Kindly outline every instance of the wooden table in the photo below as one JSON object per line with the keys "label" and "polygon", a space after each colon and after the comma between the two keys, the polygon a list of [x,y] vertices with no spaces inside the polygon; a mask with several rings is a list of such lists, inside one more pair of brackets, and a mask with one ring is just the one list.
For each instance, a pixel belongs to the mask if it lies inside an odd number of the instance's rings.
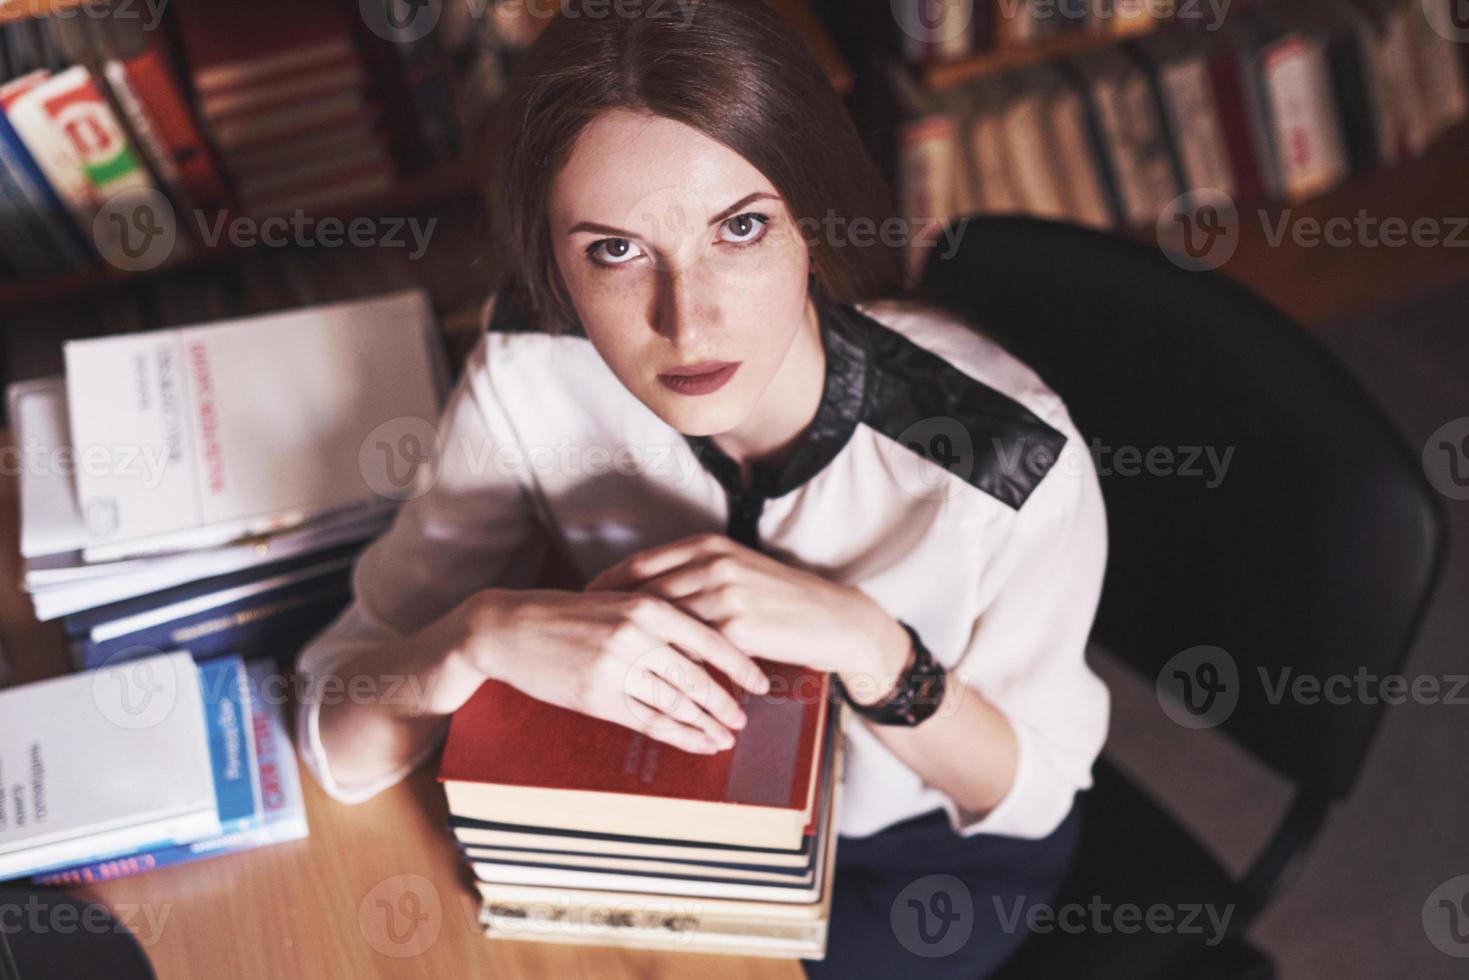
{"label": "wooden table", "polygon": [[[447,829],[444,796],[433,777],[436,760],[402,784],[358,807],[334,803],[302,772],[311,834],[307,840],[211,859],[71,891],[79,899],[103,903],[127,924],[145,947],[160,980],[290,977],[366,978],[376,976],[454,978],[587,977],[636,980],[697,975],[703,980],[795,980],[805,975],[796,961],[487,940],[478,928],[476,895]],[[39,679],[67,669],[60,623],[37,623],[21,590],[14,466],[5,466],[0,481],[0,636],[17,682]],[[0,446],[10,446],[8,435],[0,431]]]}

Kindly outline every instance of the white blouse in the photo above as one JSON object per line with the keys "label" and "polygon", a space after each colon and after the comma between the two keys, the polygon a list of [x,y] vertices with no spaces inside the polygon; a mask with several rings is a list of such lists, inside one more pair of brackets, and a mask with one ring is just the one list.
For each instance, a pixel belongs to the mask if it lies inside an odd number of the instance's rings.
{"label": "white blouse", "polygon": [[[1019,738],[1018,770],[1008,796],[983,816],[964,811],[890,752],[856,712],[844,712],[846,764],[839,827],[846,836],[867,836],[903,819],[942,807],[957,833],[1043,838],[1066,817],[1076,792],[1087,788],[1108,727],[1109,694],[1083,658],[1102,583],[1107,546],[1104,506],[1092,459],[1059,398],[1030,369],[952,314],[896,301],[819,308],[828,377],[816,418],[794,455],[778,471],[756,466],[751,490],[742,490],[729,460],[706,439],[685,438],[626,391],[585,337],[491,330],[476,346],[438,424],[432,486],[403,504],[392,526],[363,552],[354,570],[354,601],[303,653],[297,665],[308,681],[334,671],[355,651],[420,629],[483,587],[532,587],[551,548],[587,579],[631,553],[700,532],[723,531],[788,562],[861,589],[916,632],[954,681],[971,685],[1007,716]],[[326,792],[342,802],[360,802],[401,779],[424,759],[365,786],[339,786],[328,769],[318,727],[319,702],[310,693],[302,701],[298,738],[300,754]]]}

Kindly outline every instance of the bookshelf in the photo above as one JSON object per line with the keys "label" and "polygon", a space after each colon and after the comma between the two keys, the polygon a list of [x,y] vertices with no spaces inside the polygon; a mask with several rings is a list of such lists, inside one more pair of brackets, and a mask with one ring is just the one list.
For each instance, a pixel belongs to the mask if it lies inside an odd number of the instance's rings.
{"label": "bookshelf", "polygon": [[[474,183],[483,171],[482,141],[471,137],[482,134],[466,132],[462,156],[397,180],[390,189],[324,208],[303,208],[305,215],[313,219],[424,213],[430,211],[459,214],[466,204],[478,210],[483,200]],[[227,244],[214,247],[197,245],[186,255],[144,272],[128,273],[106,265],[57,276],[0,282],[0,315],[15,315],[95,292],[123,282],[142,280],[186,268],[204,268],[230,262],[240,250]],[[805,0],[768,0],[771,6],[783,14],[807,40],[812,52],[839,91],[850,92],[855,76],[837,44]],[[0,25],[78,7],[87,0],[0,0]],[[530,10],[532,34],[538,34],[550,20],[536,15],[537,7]],[[493,114],[493,102],[484,111]]]}

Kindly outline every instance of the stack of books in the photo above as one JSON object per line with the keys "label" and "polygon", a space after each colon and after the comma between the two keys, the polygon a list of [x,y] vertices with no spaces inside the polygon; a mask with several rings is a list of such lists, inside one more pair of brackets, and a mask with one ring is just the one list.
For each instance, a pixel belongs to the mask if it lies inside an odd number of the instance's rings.
{"label": "stack of books", "polygon": [[536,700],[501,682],[487,682],[452,720],[441,767],[452,831],[475,878],[487,937],[505,939],[814,959],[824,958],[834,869],[841,770],[840,704],[832,700],[829,676],[789,665],[763,664],[773,684],[770,695],[752,696],[719,679],[741,703],[749,720],[731,749],[714,755],[690,754],[628,728]]}
{"label": "stack of books", "polygon": [[179,29],[201,115],[246,211],[277,214],[298,207],[312,207],[381,192],[393,184],[395,172],[377,110],[367,93],[368,70],[356,45],[346,7],[333,3],[301,4],[280,0],[241,4],[228,0],[196,0],[178,9]]}
{"label": "stack of books", "polygon": [[0,771],[7,773],[6,806],[0,809],[0,880],[29,876],[44,884],[82,884],[308,836],[299,776],[284,723],[283,700],[268,663],[246,663],[238,656],[220,657],[198,666],[186,650],[133,661],[99,672],[73,675],[0,691]]}
{"label": "stack of books", "polygon": [[438,331],[425,294],[409,292],[172,329],[71,342],[65,348],[67,376],[13,384],[9,394],[20,469],[21,544],[25,586],[41,620],[63,617],[77,667],[93,667],[148,653],[188,647],[203,657],[229,652],[290,660],[304,642],[347,604],[351,561],[361,546],[384,528],[409,489],[384,482],[390,474],[407,478],[421,458],[382,458],[401,449],[394,423],[417,431],[436,420],[448,381]]}

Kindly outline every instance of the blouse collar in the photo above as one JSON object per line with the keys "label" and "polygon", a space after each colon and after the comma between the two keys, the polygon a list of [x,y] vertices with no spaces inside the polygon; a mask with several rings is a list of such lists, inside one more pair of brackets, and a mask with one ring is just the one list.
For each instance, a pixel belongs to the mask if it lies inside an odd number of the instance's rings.
{"label": "blouse collar", "polygon": [[[818,297],[815,301],[825,358],[825,374],[821,398],[813,419],[783,463],[774,465],[757,462],[752,465],[750,493],[762,498],[779,497],[807,483],[841,452],[862,417],[868,385],[868,349],[852,319],[860,314],[850,308],[827,302]],[[702,464],[730,494],[746,493],[740,481],[740,466],[706,436],[684,436]]]}

